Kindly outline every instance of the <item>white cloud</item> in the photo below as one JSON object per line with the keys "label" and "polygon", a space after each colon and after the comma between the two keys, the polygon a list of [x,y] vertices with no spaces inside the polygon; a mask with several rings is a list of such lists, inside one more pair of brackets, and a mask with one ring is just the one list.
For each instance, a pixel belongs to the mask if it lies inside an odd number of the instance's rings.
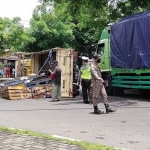
{"label": "white cloud", "polygon": [[25,24],[27,24],[30,19],[32,18],[32,14],[33,10],[36,6],[38,4],[38,0],[0,0],[0,17],[7,17],[11,19],[14,17],[20,17],[24,23]]}

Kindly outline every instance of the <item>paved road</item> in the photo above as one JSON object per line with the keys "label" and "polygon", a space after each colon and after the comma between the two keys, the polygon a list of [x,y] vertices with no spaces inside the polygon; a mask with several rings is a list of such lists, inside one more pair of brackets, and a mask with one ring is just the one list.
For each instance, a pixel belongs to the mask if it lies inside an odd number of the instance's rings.
{"label": "paved road", "polygon": [[[94,115],[92,105],[83,104],[81,98],[79,97],[72,99],[65,99],[59,102],[49,102],[48,103],[49,99],[34,100],[20,100],[16,101],[4,100],[0,100],[0,125],[15,128],[23,129],[27,129],[41,133],[45,133],[81,140],[97,143],[134,150],[150,150],[150,98],[144,98],[140,95],[131,93],[123,97],[109,97],[109,101],[111,106],[117,110],[117,112],[110,114],[98,115]],[[105,110],[101,101],[98,106],[101,110]]]}

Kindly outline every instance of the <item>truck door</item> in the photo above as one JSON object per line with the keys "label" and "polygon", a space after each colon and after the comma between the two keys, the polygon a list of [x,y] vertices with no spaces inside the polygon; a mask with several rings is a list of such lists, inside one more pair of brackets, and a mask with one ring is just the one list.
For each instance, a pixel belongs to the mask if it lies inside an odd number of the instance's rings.
{"label": "truck door", "polygon": [[110,69],[110,54],[109,41],[107,40],[102,40],[100,44],[99,43],[97,52],[101,57],[101,59],[100,66],[103,72],[105,72],[110,71],[111,67]]}
{"label": "truck door", "polygon": [[61,91],[62,97],[73,97],[73,50],[71,49],[61,49],[57,51],[56,56],[56,61],[57,59],[59,63],[59,67],[62,69],[61,80]]}

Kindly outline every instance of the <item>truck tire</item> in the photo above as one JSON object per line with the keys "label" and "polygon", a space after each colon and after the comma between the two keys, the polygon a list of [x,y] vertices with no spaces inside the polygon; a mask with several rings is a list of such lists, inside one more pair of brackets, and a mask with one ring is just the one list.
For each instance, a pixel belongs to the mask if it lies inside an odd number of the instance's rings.
{"label": "truck tire", "polygon": [[114,87],[116,88],[113,87],[113,96],[123,96],[124,94],[124,89],[122,88],[118,88]]}
{"label": "truck tire", "polygon": [[139,89],[140,93],[144,95],[149,95],[150,93],[150,89]]}
{"label": "truck tire", "polygon": [[113,95],[112,83],[112,79],[110,75],[104,75],[103,79],[109,82],[108,83],[109,86],[105,88],[106,90],[107,95]]}
{"label": "truck tire", "polygon": [[79,95],[79,85],[75,84],[73,84],[73,96],[75,96]]}

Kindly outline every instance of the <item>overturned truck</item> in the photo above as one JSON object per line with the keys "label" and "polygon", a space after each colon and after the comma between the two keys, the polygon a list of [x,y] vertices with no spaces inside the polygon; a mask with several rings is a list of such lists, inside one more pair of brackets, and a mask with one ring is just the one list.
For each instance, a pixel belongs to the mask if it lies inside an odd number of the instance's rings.
{"label": "overturned truck", "polygon": [[[58,48],[54,48],[50,50],[45,50],[37,52],[31,53],[30,59],[26,59],[24,62],[20,59],[16,64],[17,71],[15,79],[10,80],[1,84],[1,97],[9,99],[17,99],[38,98],[43,98],[47,95],[51,95],[51,83],[48,72],[51,66],[51,64],[53,60],[57,60],[61,69],[62,69],[61,84],[61,93],[62,97],[73,97],[73,96],[78,94],[78,90],[79,88],[77,84],[78,73],[77,60],[77,53],[72,49]],[[22,77],[19,76],[21,70],[27,70],[25,71],[30,72],[30,75]]]}

